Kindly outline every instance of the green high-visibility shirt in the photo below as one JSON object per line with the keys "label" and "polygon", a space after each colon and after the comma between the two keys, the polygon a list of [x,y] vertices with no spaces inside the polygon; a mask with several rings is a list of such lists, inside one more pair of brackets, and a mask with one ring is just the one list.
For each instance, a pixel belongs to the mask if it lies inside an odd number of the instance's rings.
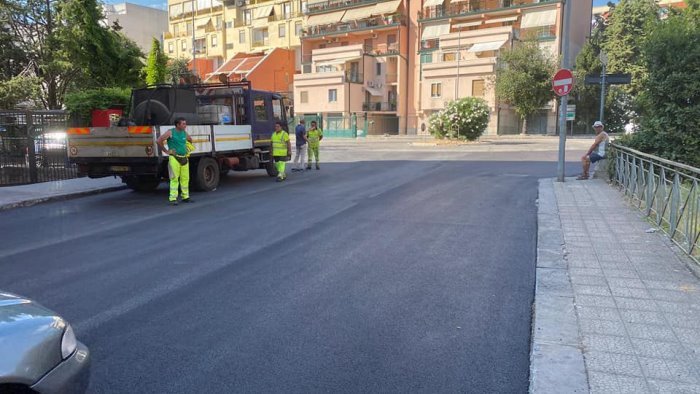
{"label": "green high-visibility shirt", "polygon": [[288,156],[287,147],[287,143],[290,139],[288,134],[285,130],[280,132],[274,132],[271,137],[272,145],[272,152],[273,156]]}
{"label": "green high-visibility shirt", "polygon": [[314,147],[318,147],[320,142],[320,137],[323,136],[323,132],[321,128],[317,128],[315,129],[311,129],[307,130],[307,138],[310,145],[310,146]]}

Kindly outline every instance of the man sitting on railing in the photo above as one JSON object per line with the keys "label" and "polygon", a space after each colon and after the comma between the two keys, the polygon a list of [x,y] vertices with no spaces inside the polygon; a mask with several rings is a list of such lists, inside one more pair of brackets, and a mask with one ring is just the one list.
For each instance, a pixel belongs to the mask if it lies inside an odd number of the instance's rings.
{"label": "man sitting on railing", "polygon": [[576,180],[584,180],[589,179],[589,170],[591,163],[595,163],[605,158],[606,149],[609,138],[608,134],[603,131],[604,126],[601,121],[596,121],[593,125],[596,135],[594,142],[585,155],[581,157],[583,172]]}

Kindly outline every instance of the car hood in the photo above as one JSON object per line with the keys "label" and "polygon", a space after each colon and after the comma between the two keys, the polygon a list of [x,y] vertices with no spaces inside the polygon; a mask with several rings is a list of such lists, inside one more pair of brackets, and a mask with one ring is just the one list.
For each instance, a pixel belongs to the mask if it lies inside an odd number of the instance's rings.
{"label": "car hood", "polygon": [[28,299],[13,294],[0,291],[0,383],[6,382],[21,383],[31,385],[58,364],[62,360],[61,353],[61,344],[63,333],[67,324],[63,319],[52,311]]}

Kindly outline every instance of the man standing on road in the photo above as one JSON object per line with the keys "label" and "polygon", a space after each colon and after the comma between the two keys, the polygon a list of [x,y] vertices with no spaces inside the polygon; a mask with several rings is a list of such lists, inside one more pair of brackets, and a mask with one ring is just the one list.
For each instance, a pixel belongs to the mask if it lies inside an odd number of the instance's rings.
{"label": "man standing on road", "polygon": [[583,172],[576,180],[584,180],[589,179],[589,170],[591,163],[595,163],[605,158],[606,150],[609,137],[607,133],[603,130],[604,126],[602,122],[596,121],[593,125],[596,135],[594,142],[585,155],[581,157]]}
{"label": "man standing on road", "polygon": [[[162,152],[166,152],[169,156],[168,161],[168,166],[170,182],[169,201],[171,205],[178,205],[178,189],[181,189],[182,203],[190,203],[194,201],[189,198],[189,164],[187,142],[192,143],[192,139],[186,131],[186,120],[181,117],[175,119],[175,128],[169,130],[164,133],[157,139],[157,143]],[[164,144],[167,141],[168,148],[166,149]]]}
{"label": "man standing on road", "polygon": [[317,122],[312,120],[310,129],[307,132],[307,140],[309,145],[308,150],[308,163],[306,169],[309,170],[311,169],[312,156],[315,158],[316,170],[320,170],[319,161],[319,150],[320,142],[323,137],[323,131],[319,128],[317,128]]}
{"label": "man standing on road", "polygon": [[272,145],[272,153],[278,173],[277,178],[277,183],[286,180],[286,161],[288,161],[291,154],[291,145],[289,136],[287,132],[283,130],[281,122],[275,122],[275,130],[271,137]]}
{"label": "man standing on road", "polygon": [[305,125],[305,121],[302,117],[295,129],[296,143],[296,152],[294,160],[295,167],[291,170],[295,172],[303,171],[302,165],[304,164],[307,146],[307,135]]}

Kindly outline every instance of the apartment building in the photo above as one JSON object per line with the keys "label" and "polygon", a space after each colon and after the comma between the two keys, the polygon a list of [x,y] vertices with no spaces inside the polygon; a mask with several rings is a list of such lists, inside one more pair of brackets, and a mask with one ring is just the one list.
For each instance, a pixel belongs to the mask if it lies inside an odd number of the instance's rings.
{"label": "apartment building", "polygon": [[103,24],[111,26],[115,23],[122,27],[122,32],[136,43],[145,54],[148,54],[151,48],[153,37],[161,41],[163,33],[168,27],[168,22],[167,13],[163,10],[131,3],[119,3],[117,4],[103,4],[102,6],[105,17]]}
{"label": "apartment building", "polygon": [[398,133],[406,119],[407,105],[408,68],[409,64],[406,5],[404,0],[372,0],[324,1],[311,0],[308,5],[307,15],[301,37],[302,51],[302,73],[295,76],[294,85],[294,105],[296,114],[324,118],[326,126],[343,129],[351,128],[380,133]]}
{"label": "apartment building", "polygon": [[[521,40],[534,39],[538,41],[541,48],[556,59],[562,53],[563,5],[560,0],[425,0],[422,7],[417,13],[417,22],[421,29],[415,80],[419,81],[414,98],[414,106],[417,110],[417,132],[427,132],[429,115],[444,108],[446,103],[457,98],[472,96],[484,98],[492,109],[486,135],[519,133],[519,119],[512,108],[497,100],[493,86],[493,81],[500,51],[517,45]],[[572,7],[569,34],[570,60],[575,58],[590,31],[592,1],[571,2],[567,5]],[[528,132],[554,134],[557,126],[556,101],[552,101],[528,120]]]}
{"label": "apartment building", "polygon": [[280,91],[290,91],[294,75],[301,66],[300,40],[306,0],[225,0],[202,0],[190,1],[170,0],[168,9],[169,19],[169,28],[165,35],[165,52],[169,57],[190,59],[192,69],[204,81],[239,80],[246,77],[257,87]]}

